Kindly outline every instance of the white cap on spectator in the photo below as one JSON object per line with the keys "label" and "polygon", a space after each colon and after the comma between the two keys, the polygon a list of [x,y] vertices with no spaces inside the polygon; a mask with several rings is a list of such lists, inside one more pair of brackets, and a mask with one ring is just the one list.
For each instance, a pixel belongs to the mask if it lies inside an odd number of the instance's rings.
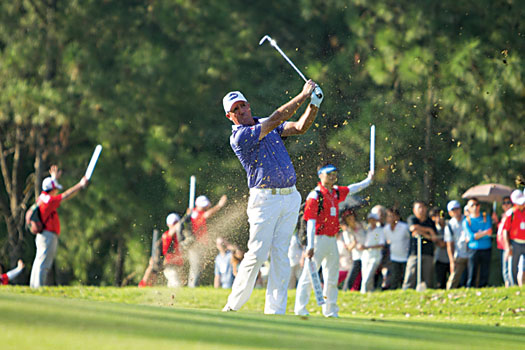
{"label": "white cap on spectator", "polygon": [[178,214],[174,213],[170,213],[167,217],[166,219],[166,223],[169,227],[170,226],[180,221],[180,216]]}
{"label": "white cap on spectator", "polygon": [[374,219],[379,221],[380,219],[379,215],[377,213],[371,212],[370,212],[367,217],[367,219]]}
{"label": "white cap on spectator", "polygon": [[42,190],[47,192],[52,190],[55,189],[62,189],[62,187],[58,182],[57,180],[51,177],[46,177],[43,181],[42,186]]}
{"label": "white cap on spectator", "polygon": [[203,195],[199,196],[198,196],[195,201],[195,206],[204,208],[205,207],[209,206],[211,203],[209,199],[205,196]]}
{"label": "white cap on spectator", "polygon": [[449,211],[449,212],[455,209],[461,208],[461,207],[460,203],[456,200],[451,200],[447,205],[447,211]]}
{"label": "white cap on spectator", "polygon": [[223,99],[223,106],[226,113],[230,112],[232,107],[236,102],[241,101],[247,102],[247,101],[243,94],[239,91],[232,91],[225,95]]}
{"label": "white cap on spectator", "polygon": [[524,205],[525,203],[525,193],[519,190],[514,190],[511,195],[511,200],[514,204],[519,205]]}

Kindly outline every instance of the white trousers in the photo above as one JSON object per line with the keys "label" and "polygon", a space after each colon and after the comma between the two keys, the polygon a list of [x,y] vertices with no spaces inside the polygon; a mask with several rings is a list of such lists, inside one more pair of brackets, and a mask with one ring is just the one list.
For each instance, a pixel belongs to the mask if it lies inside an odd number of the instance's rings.
{"label": "white trousers", "polygon": [[58,236],[54,233],[50,231],[44,230],[43,232],[36,235],[35,239],[36,249],[36,253],[32,268],[30,279],[30,288],[38,288],[46,285],[48,275],[53,263],[56,253],[58,240]]}
{"label": "white trousers", "polygon": [[[313,259],[318,267],[322,265],[322,271],[324,284],[323,289],[323,296],[326,302],[322,307],[323,315],[327,317],[338,317],[338,309],[337,302],[338,291],[337,284],[339,276],[339,254],[338,252],[336,238],[323,235],[315,235],[314,246],[314,252]],[[297,288],[295,306],[294,310],[296,315],[309,315],[306,307],[309,301],[312,287],[311,282],[310,275],[307,264],[305,264]]]}
{"label": "white trousers", "polygon": [[189,247],[188,252],[189,269],[188,278],[188,286],[193,288],[197,286],[199,278],[203,268],[203,259],[205,255],[205,250],[202,244],[196,241]]}
{"label": "white trousers", "polygon": [[179,272],[180,268],[172,265],[167,265],[164,269],[163,273],[167,280],[167,286],[171,288],[176,288],[181,286],[182,284],[180,278]]}
{"label": "white trousers", "polygon": [[363,252],[361,260],[362,262],[362,272],[361,293],[372,292],[374,289],[374,283],[375,273],[381,261],[381,253],[380,249],[368,249]]}
{"label": "white trousers", "polygon": [[253,290],[259,270],[270,254],[271,259],[268,280],[264,314],[284,314],[286,310],[287,294],[287,288],[290,276],[290,265],[288,253],[291,237],[297,223],[301,197],[296,190],[289,194],[284,195],[251,189],[247,212],[250,226],[250,234],[248,244],[248,250],[239,266],[237,275],[232,286],[232,291],[228,298],[227,307],[236,310],[240,309],[248,300]]}

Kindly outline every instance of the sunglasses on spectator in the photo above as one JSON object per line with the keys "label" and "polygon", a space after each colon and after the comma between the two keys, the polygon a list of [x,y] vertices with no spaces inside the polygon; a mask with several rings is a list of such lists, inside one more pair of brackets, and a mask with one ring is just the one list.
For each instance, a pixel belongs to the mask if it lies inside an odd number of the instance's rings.
{"label": "sunglasses on spectator", "polygon": [[505,205],[509,205],[513,203],[510,201],[503,201],[502,204]]}

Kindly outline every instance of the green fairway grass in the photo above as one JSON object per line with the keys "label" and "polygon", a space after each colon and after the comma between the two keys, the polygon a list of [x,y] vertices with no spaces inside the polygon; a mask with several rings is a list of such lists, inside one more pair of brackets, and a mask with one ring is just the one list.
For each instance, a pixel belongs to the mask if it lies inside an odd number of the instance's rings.
{"label": "green fairway grass", "polygon": [[142,288],[52,287],[33,290],[26,287],[6,287],[0,289],[0,322],[2,337],[0,349],[238,349],[509,349],[523,349],[525,343],[524,306],[522,293],[517,288],[444,291],[427,291],[422,293],[397,291],[361,295],[357,293],[341,293],[339,298],[341,308],[340,319],[326,319],[319,315],[319,308],[310,303],[311,316],[307,318],[295,317],[292,312],[295,291],[290,291],[288,306],[289,316],[263,316],[264,290],[255,290],[249,302],[239,312],[221,313],[229,291],[210,288],[180,289]]}

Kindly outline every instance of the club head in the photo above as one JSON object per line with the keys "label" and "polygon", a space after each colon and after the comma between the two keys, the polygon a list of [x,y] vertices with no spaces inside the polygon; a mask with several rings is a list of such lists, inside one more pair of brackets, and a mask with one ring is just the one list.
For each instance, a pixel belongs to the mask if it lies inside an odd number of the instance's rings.
{"label": "club head", "polygon": [[270,36],[266,35],[260,40],[259,45],[261,45],[267,40],[271,42],[272,40],[272,38]]}

